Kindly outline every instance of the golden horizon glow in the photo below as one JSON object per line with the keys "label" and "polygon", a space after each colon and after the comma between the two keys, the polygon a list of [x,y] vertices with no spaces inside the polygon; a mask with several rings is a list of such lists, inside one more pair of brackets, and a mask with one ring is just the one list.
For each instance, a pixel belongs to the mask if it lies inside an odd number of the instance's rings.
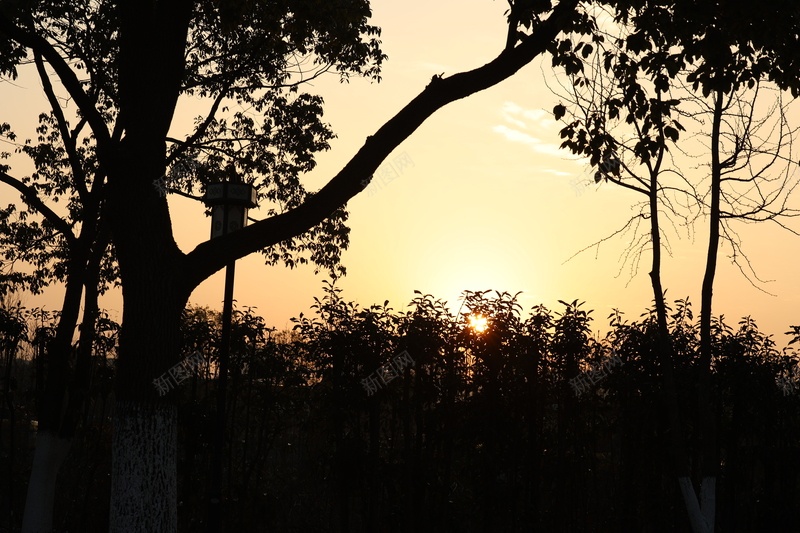
{"label": "golden horizon glow", "polygon": [[479,333],[484,333],[488,328],[488,319],[482,315],[478,314],[473,314],[468,317],[469,326],[474,332]]}

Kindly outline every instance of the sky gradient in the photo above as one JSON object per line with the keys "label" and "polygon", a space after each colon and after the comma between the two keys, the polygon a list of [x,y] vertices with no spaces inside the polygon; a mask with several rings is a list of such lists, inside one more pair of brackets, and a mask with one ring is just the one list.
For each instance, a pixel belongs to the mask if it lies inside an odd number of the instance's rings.
{"label": "sky gradient", "polygon": [[[559,99],[550,91],[556,75],[544,56],[503,84],[441,109],[391,155],[377,173],[372,185],[349,203],[351,244],[342,257],[349,275],[338,282],[345,298],[367,306],[388,299],[395,310],[403,310],[416,289],[449,301],[454,312],[462,290],[524,291],[519,300],[526,310],[539,303],[560,311],[558,300],[583,300],[594,310],[594,330],[607,331],[607,316],[615,306],[634,321],[653,298],[647,274],[650,258],[646,252],[636,272],[619,260],[629,242],[621,236],[569,260],[576,252],[618,230],[630,216],[637,195],[612,186],[588,184],[591,174],[586,163],[558,148],[560,127],[550,112]],[[424,88],[434,74],[448,75],[481,66],[499,54],[505,42],[505,2],[486,0],[423,2],[373,1],[373,23],[382,27],[383,50],[389,55],[380,85],[359,79],[341,85],[334,74],[305,88],[326,98],[325,117],[337,135],[306,181],[308,190],[318,189],[352,157],[370,135]],[[790,324],[800,324],[800,282],[793,266],[799,239],[769,224],[745,227],[741,232],[747,252],[762,279],[776,280],[761,286],[775,297],[754,288],[727,259],[729,248],[721,249],[713,312],[725,315],[732,326],[744,315],[753,315],[762,330],[774,334],[780,345]],[[324,274],[314,276],[312,267],[265,267],[259,254],[238,261],[235,297],[239,306],[255,306],[270,327],[291,328],[289,318],[307,311],[315,296],[320,296]],[[672,255],[665,257],[662,274],[668,301],[689,296],[697,316],[707,240],[706,220],[699,220],[693,239],[670,236]],[[20,137],[31,136],[37,115],[45,109],[39,80],[22,76],[15,85],[0,86],[0,101],[21,103],[3,109],[1,120],[11,122]],[[177,243],[186,252],[208,238],[210,224],[199,203],[170,194],[169,202]],[[221,308],[224,275],[220,272],[202,284],[191,296],[191,303]],[[187,98],[180,102],[171,136],[184,136],[192,119],[208,107],[203,101]],[[54,286],[42,297],[23,296],[25,305],[60,309],[63,290]],[[100,301],[117,320],[121,319],[121,296],[113,292]],[[18,194],[0,185],[0,204],[18,201]],[[249,214],[260,219],[257,209]]]}

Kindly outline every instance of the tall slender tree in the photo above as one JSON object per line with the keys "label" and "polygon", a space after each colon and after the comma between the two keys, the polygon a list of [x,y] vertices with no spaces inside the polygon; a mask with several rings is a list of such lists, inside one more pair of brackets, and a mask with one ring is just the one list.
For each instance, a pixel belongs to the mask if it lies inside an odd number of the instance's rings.
{"label": "tall slender tree", "polygon": [[[755,103],[741,94],[756,90],[764,80],[796,95],[800,89],[796,56],[788,47],[798,39],[795,29],[799,13],[794,8],[785,18],[773,13],[753,21],[740,18],[734,1],[724,9],[712,4],[699,8],[692,2],[634,2],[617,2],[616,21],[625,24],[622,36],[612,35],[612,46],[598,55],[594,77],[575,75],[576,102],[584,114],[562,130],[565,147],[590,157],[597,170],[595,181],[606,180],[647,195],[649,201],[645,212],[650,221],[649,243],[652,247],[653,267],[650,274],[656,303],[665,385],[669,397],[676,471],[694,532],[714,531],[716,482],[719,466],[711,385],[712,359],[712,296],[722,229],[733,249],[734,258],[741,254],[741,242],[724,219],[772,220],[782,224],[781,218],[797,216],[785,201],[796,185],[784,167],[771,177],[766,174],[778,162],[791,161],[790,148],[794,132],[779,113],[777,140],[760,138],[758,130],[766,121],[754,120]],[[682,196],[707,208],[709,243],[702,285],[699,353],[702,378],[697,387],[697,412],[701,446],[699,474],[699,496],[694,492],[675,392],[660,268],[662,226],[658,220],[664,206],[675,213],[673,201],[663,193],[678,190]],[[681,99],[706,107],[709,122],[707,165],[710,177],[707,194],[698,194],[699,185],[674,168],[662,169],[668,141],[676,142],[683,127],[674,116],[700,116]],[[629,144],[611,134],[611,123],[623,121],[633,129]],[[665,170],[681,177],[684,190],[665,183]],[[628,162],[642,165],[649,179],[641,179]],[[558,118],[568,111],[561,104],[554,109]],[[788,7],[783,2],[775,2],[770,8]],[[594,52],[583,48],[584,58]],[[726,194],[722,185],[727,180],[729,188]],[[581,103],[578,92],[587,99]],[[595,41],[605,42],[602,34]]]}

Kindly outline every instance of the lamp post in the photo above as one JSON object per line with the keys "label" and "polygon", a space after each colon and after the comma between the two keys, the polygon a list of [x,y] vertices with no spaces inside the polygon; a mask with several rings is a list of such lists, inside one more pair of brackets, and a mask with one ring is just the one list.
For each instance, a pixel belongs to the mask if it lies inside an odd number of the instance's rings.
{"label": "lamp post", "polygon": [[[235,260],[231,260],[226,267],[221,338],[219,354],[217,389],[217,416],[211,472],[211,479],[208,529],[209,533],[216,533],[222,530],[222,467],[225,442],[226,414],[226,397],[235,269]],[[244,227],[247,220],[248,209],[257,207],[255,187],[241,182],[233,167],[229,167],[230,181],[214,183],[208,186],[203,200],[212,210],[212,225],[210,238],[220,237]]]}

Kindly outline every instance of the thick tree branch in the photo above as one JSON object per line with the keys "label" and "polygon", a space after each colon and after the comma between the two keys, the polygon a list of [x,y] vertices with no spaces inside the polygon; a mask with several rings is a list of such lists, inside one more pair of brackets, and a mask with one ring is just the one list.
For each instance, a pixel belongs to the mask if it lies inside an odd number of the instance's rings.
{"label": "thick tree branch", "polygon": [[98,152],[103,153],[110,150],[110,140],[108,131],[102,117],[95,107],[92,101],[82,88],[80,82],[72,69],[53,46],[49,42],[39,35],[27,32],[17,26],[5,16],[0,15],[0,33],[4,33],[22,45],[31,49],[37,54],[41,55],[53,68],[64,86],[77,105],[81,113],[88,121],[93,131],[98,148]]}
{"label": "thick tree branch", "polygon": [[44,204],[34,189],[31,188],[4,172],[0,172],[0,181],[12,186],[20,192],[26,202],[32,206],[48,220],[53,226],[57,230],[68,240],[70,246],[76,245],[76,239],[69,224]]}
{"label": "thick tree branch", "polygon": [[76,143],[70,132],[66,119],[54,91],[40,54],[37,51],[34,55],[35,62],[42,84],[45,93],[47,97],[56,120],[68,158],[72,172],[73,180],[73,184],[84,204],[87,202],[88,192],[86,185],[85,176],[77,151]]}
{"label": "thick tree branch", "polygon": [[229,262],[285,240],[298,236],[322,221],[365,188],[364,180],[372,175],[387,156],[437,110],[452,102],[493,86],[510,77],[540,54],[544,52],[574,15],[578,0],[563,0],[554,10],[550,17],[539,25],[534,33],[513,49],[506,49],[495,59],[482,67],[445,78],[435,76],[424,90],[372,136],[368,137],[364,145],[341,171],[319,191],[297,208],[262,221],[226,236],[202,243],[186,256],[183,281],[186,285],[185,289],[190,290]]}

